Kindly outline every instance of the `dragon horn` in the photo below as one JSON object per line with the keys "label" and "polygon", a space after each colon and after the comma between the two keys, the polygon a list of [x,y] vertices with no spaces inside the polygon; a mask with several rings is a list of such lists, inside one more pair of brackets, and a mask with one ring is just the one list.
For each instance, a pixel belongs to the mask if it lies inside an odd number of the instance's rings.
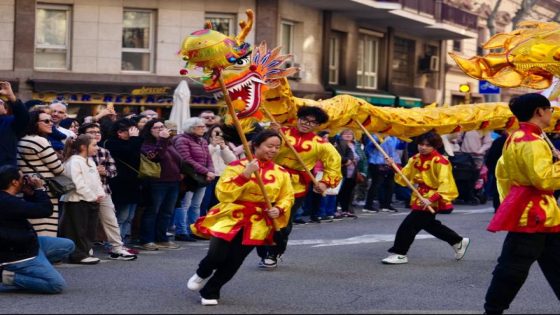
{"label": "dragon horn", "polygon": [[249,9],[247,10],[246,11],[247,17],[247,21],[244,20],[240,21],[241,32],[239,34],[236,38],[237,43],[240,44],[244,42],[246,37],[252,28],[253,24],[254,15],[253,10]]}

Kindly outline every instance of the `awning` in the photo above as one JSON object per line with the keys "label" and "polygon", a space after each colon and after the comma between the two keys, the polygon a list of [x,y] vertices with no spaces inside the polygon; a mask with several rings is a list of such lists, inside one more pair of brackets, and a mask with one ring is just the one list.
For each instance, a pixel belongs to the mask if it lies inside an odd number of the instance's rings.
{"label": "awning", "polygon": [[345,94],[353,96],[359,98],[363,99],[369,103],[373,105],[382,106],[395,106],[396,95],[376,93],[370,93],[355,91],[339,90],[335,90],[335,95],[341,95]]}
{"label": "awning", "polygon": [[422,99],[418,98],[409,97],[399,96],[398,99],[398,105],[404,107],[410,108],[417,107],[422,107],[423,105]]}

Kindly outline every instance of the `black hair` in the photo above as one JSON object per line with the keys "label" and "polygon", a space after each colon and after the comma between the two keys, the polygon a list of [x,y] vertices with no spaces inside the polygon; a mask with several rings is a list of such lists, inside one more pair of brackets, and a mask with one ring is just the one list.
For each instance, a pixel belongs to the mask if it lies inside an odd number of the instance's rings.
{"label": "black hair", "polygon": [[87,123],[80,125],[80,126],[78,130],[78,134],[84,134],[86,133],[88,129],[96,128],[100,129],[100,125],[97,123]]}
{"label": "black hair", "polygon": [[157,142],[157,139],[151,134],[151,130],[155,123],[162,123],[165,127],[165,124],[163,120],[159,119],[151,119],[153,120],[149,120],[141,131],[139,136],[143,138],[145,142],[153,143]]}
{"label": "black hair", "polygon": [[252,152],[255,152],[255,149],[268,139],[272,137],[276,137],[279,138],[281,144],[282,143],[282,139],[280,135],[275,130],[269,129],[265,129],[254,136],[251,141],[251,148]]}
{"label": "black hair", "polygon": [[440,149],[443,145],[443,141],[440,135],[434,132],[435,131],[431,131],[429,132],[421,135],[417,137],[416,142],[419,144],[426,142],[431,146],[436,149]]}
{"label": "black hair", "polygon": [[540,94],[536,93],[528,93],[511,99],[509,103],[509,107],[511,111],[520,122],[525,122],[530,120],[534,115],[536,108],[549,108],[551,105],[549,100],[544,96]]}
{"label": "black hair", "polygon": [[73,122],[77,121],[76,119],[72,118],[64,118],[64,119],[60,121],[59,126],[63,128],[68,129],[70,128]]}
{"label": "black hair", "polygon": [[136,125],[138,124],[141,119],[146,118],[147,118],[147,116],[139,114],[137,115],[135,115],[130,118],[131,121]]}
{"label": "black hair", "polygon": [[5,190],[9,188],[13,180],[19,180],[21,175],[19,170],[16,166],[8,164],[9,165],[6,165],[0,166],[0,190]]}
{"label": "black hair", "polygon": [[217,124],[209,127],[204,136],[206,140],[210,143],[210,139],[211,141],[213,131],[218,128],[222,131],[222,137],[224,137],[224,132],[222,124]]}
{"label": "black hair", "polygon": [[298,110],[297,115],[297,117],[300,118],[311,116],[315,118],[318,124],[322,124],[326,123],[329,119],[328,115],[322,108],[310,106],[303,106]]}
{"label": "black hair", "polygon": [[37,109],[39,110],[34,110],[29,112],[29,120],[28,124],[25,135],[38,135],[39,133],[38,125],[40,114],[48,114],[45,110],[41,109]]}
{"label": "black hair", "polygon": [[118,139],[118,132],[121,131],[125,131],[132,127],[136,125],[132,120],[124,118],[123,118],[114,122],[114,123],[111,128],[111,136],[115,138],[116,139]]}

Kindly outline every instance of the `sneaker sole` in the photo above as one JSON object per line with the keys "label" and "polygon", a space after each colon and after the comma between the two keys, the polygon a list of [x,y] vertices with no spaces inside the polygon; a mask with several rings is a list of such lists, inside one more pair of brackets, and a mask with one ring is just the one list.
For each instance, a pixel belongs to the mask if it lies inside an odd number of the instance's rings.
{"label": "sneaker sole", "polygon": [[390,262],[382,261],[383,264],[390,265],[395,265],[406,264],[409,262]]}
{"label": "sneaker sole", "polygon": [[124,257],[120,256],[118,257],[114,257],[108,256],[108,259],[115,260],[128,261],[132,261],[137,259],[137,257]]}

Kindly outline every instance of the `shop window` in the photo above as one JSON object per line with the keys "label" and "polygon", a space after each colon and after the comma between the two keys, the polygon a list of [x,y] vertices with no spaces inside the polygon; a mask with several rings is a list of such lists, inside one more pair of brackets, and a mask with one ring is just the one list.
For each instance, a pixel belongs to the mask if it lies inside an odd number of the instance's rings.
{"label": "shop window", "polygon": [[122,57],[121,67],[123,71],[146,72],[153,72],[154,66],[154,19],[155,13],[149,10],[125,9],[123,13]]}
{"label": "shop window", "polygon": [[219,32],[230,36],[234,36],[236,28],[235,25],[235,16],[231,14],[206,13],[205,17],[205,21],[212,23],[212,29]]}
{"label": "shop window", "polygon": [[62,70],[68,70],[70,62],[70,35],[71,7],[63,5],[54,5],[38,4],[36,10],[35,37],[35,46],[34,67],[37,69]]}
{"label": "shop window", "polygon": [[377,89],[378,77],[379,49],[379,38],[375,36],[367,34],[360,34],[358,43],[357,66],[357,87],[365,89]]}

